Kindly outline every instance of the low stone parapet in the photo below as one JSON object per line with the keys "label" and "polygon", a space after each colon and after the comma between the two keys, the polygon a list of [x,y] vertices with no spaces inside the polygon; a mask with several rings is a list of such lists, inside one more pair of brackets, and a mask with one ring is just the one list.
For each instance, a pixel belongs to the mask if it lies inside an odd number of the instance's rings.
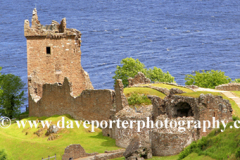
{"label": "low stone parapet", "polygon": [[215,89],[227,91],[240,91],[240,83],[230,83],[228,84],[223,84],[215,87]]}

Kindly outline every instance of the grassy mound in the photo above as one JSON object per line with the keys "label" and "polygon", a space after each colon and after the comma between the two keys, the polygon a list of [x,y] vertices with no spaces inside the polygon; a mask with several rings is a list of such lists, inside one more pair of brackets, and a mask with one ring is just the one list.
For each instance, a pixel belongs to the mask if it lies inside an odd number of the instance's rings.
{"label": "grassy mound", "polygon": [[[0,150],[4,149],[7,155],[8,160],[29,160],[45,158],[49,156],[53,156],[56,152],[57,159],[61,159],[62,156],[66,147],[71,144],[81,144],[87,153],[96,152],[102,153],[106,150],[113,150],[120,149],[115,144],[115,140],[111,138],[103,136],[101,129],[95,129],[95,132],[91,132],[90,129],[86,129],[81,125],[78,129],[75,124],[73,129],[60,129],[56,139],[51,141],[47,140],[49,136],[44,136],[48,128],[31,128],[27,124],[24,129],[22,128],[18,128],[18,125],[15,123],[10,126],[10,127],[6,129],[0,128]],[[65,122],[69,120],[73,120],[70,116],[65,115],[63,116],[43,117],[37,118],[39,117],[30,117],[22,120],[46,120],[53,122],[50,124],[55,124],[65,116]],[[41,129],[43,134],[38,135],[33,133]]]}
{"label": "grassy mound", "polygon": [[227,128],[224,132],[219,131],[223,128],[214,130],[207,136],[195,142],[194,142],[189,146],[184,149],[179,155],[179,159],[182,159],[186,157],[192,153],[196,153],[199,155],[204,155],[209,156],[215,159],[228,159],[232,160],[239,159],[240,157],[240,148],[239,150],[240,144],[240,130],[233,127],[232,128],[229,126],[233,126],[233,122],[229,122]]}
{"label": "grassy mound", "polygon": [[154,89],[148,88],[137,87],[133,87],[131,88],[124,88],[124,95],[125,93],[126,97],[128,97],[133,93],[135,93],[147,95],[153,95],[158,96],[163,99],[164,99],[166,95]]}

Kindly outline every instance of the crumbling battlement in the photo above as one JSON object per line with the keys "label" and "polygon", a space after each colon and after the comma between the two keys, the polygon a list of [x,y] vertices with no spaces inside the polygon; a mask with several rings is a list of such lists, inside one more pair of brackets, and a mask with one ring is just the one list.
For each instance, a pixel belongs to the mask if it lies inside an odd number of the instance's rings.
{"label": "crumbling battlement", "polygon": [[227,91],[240,91],[240,83],[230,83],[228,84],[223,84],[215,87],[215,89]]}
{"label": "crumbling battlement", "polygon": [[72,38],[74,37],[78,46],[80,47],[81,43],[81,32],[75,29],[68,29],[66,26],[66,18],[63,18],[60,24],[56,21],[54,19],[50,25],[42,25],[38,19],[37,11],[36,8],[33,10],[32,17],[32,25],[30,28],[30,24],[28,20],[25,20],[24,25],[24,36],[27,37],[42,37],[54,39],[67,38],[69,37]]}
{"label": "crumbling battlement", "polygon": [[113,109],[115,105],[115,92],[112,90],[85,90],[77,97],[73,97],[71,94],[71,84],[66,77],[62,85],[57,83],[53,84],[44,84],[42,90],[42,97],[40,98],[33,93],[29,93],[29,116],[38,116],[36,117],[47,116],[60,115],[67,114],[71,115],[74,119],[83,120],[83,119],[88,120],[96,120],[100,121],[109,119],[111,114],[111,109]]}
{"label": "crumbling battlement", "polygon": [[[72,94],[76,96],[80,95],[83,90],[88,89],[93,89],[88,73],[84,71],[81,65],[81,52],[80,48],[81,44],[81,34],[79,30],[73,29],[68,29],[66,26],[66,18],[63,19],[60,24],[53,20],[51,25],[42,26],[38,19],[37,10],[34,8],[32,18],[32,23],[31,27],[28,20],[25,20],[24,25],[24,34],[27,40],[27,56],[28,78],[28,84],[29,90],[33,90],[37,95],[41,97],[42,91],[40,90],[42,85],[49,83],[50,84],[58,83],[62,84],[65,77],[68,77],[69,82],[72,84]],[[38,86],[35,86],[37,82]]]}

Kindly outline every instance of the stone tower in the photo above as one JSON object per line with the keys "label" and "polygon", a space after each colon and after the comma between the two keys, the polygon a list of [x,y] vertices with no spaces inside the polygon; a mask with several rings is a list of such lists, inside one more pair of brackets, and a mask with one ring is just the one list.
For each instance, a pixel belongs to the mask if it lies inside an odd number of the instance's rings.
{"label": "stone tower", "polygon": [[65,77],[67,77],[71,85],[72,91],[71,95],[76,96],[80,95],[83,90],[88,89],[93,89],[90,79],[87,72],[82,69],[81,62],[81,52],[80,48],[81,44],[81,34],[79,30],[66,28],[66,20],[67,19],[63,18],[60,24],[53,20],[51,25],[41,25],[38,19],[36,7],[33,11],[32,19],[32,23],[31,28],[28,20],[25,20],[24,25],[24,34],[27,40],[27,57],[28,77],[28,81],[29,95],[37,97],[42,97],[42,88],[43,84],[50,83],[50,84],[57,83],[60,85],[63,83]]}

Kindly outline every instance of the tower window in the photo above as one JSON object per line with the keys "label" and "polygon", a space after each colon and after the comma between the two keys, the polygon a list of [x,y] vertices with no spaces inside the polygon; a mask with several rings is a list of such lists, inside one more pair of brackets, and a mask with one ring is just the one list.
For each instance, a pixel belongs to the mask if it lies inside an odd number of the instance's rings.
{"label": "tower window", "polygon": [[51,48],[50,47],[46,47],[46,52],[47,54],[51,54]]}

